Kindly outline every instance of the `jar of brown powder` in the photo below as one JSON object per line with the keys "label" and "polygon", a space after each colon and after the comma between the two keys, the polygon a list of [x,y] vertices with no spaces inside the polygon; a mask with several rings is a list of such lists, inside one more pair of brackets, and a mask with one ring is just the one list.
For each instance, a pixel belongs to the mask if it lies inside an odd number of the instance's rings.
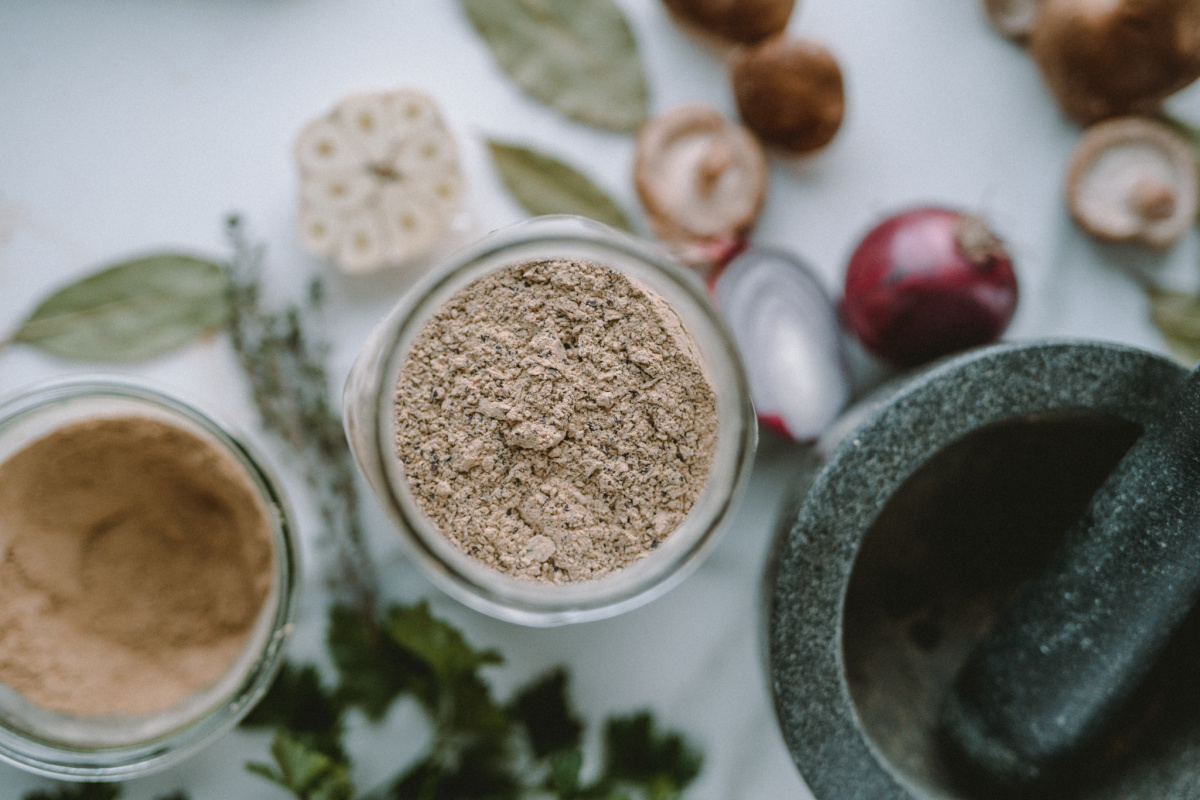
{"label": "jar of brown powder", "polygon": [[540,217],[491,234],[423,279],[373,332],[350,373],[345,395],[346,427],[357,461],[416,561],[436,584],[465,604],[502,619],[538,627],[615,616],[661,595],[696,567],[728,520],[749,472],[756,441],[753,408],[735,345],[709,302],[700,279],[645,243],[582,217]]}
{"label": "jar of brown powder", "polygon": [[43,386],[0,405],[0,757],[28,770],[63,779],[118,780],[169,766],[208,744],[235,725],[264,693],[281,663],[292,623],[298,573],[292,528],[281,494],[259,459],[206,415],[157,391],[124,381],[76,379]]}

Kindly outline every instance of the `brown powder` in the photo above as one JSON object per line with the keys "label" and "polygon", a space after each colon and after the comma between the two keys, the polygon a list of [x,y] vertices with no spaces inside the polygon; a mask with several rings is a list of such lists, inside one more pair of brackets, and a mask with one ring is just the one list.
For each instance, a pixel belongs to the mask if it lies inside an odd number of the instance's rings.
{"label": "brown powder", "polygon": [[510,575],[553,583],[595,578],[629,565],[658,546],[684,518],[704,486],[712,462],[717,420],[715,395],[693,341],[665,302],[619,273],[586,262],[550,261],[508,267],[481,279],[453,296],[418,334],[397,386],[397,449],[416,500],[438,529],[463,551]]}
{"label": "brown powder", "polygon": [[173,425],[139,416],[73,422],[23,448],[0,466],[0,681],[45,709],[80,715],[155,713],[216,682],[228,671],[246,643],[272,584],[274,549],[266,510],[239,465],[212,445]]}

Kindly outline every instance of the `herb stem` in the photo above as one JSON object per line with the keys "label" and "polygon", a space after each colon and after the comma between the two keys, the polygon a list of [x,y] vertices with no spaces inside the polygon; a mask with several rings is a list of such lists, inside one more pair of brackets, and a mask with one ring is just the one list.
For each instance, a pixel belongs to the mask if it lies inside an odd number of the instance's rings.
{"label": "herb stem", "polygon": [[239,219],[231,217],[226,231],[234,253],[230,267],[231,299],[231,342],[250,384],[264,427],[286,443],[298,456],[325,530],[324,541],[334,547],[336,561],[326,578],[338,602],[354,607],[371,629],[376,623],[378,580],[367,548],[359,512],[359,500],[353,460],[338,412],[330,401],[330,383],[324,363],[327,344],[312,340],[305,316],[319,304],[320,291],[311,291],[308,308],[293,305],[281,311],[267,311],[261,298],[261,274],[265,248],[249,243]]}

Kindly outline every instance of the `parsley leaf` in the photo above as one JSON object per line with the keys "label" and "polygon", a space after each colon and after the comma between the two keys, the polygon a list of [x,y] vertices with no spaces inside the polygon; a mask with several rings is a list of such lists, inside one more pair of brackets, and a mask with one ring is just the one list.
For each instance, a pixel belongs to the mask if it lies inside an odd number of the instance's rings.
{"label": "parsley leaf", "polygon": [[398,645],[420,659],[432,669],[437,679],[444,682],[449,682],[473,673],[482,666],[502,664],[503,660],[500,654],[493,650],[475,650],[458,630],[449,624],[432,616],[426,601],[411,607],[392,607],[388,612],[384,627],[390,638]]}
{"label": "parsley leaf", "polygon": [[509,754],[493,740],[479,740],[472,746],[457,752],[452,759],[443,759],[435,752],[412,767],[394,784],[389,795],[393,800],[515,800],[523,796],[522,787],[516,775],[511,771]]}
{"label": "parsley leaf", "polygon": [[[496,650],[474,648],[458,629],[432,615],[427,601],[415,605],[389,607],[377,627],[354,609],[331,607],[327,643],[340,677],[336,691],[327,689],[313,666],[287,666],[247,724],[279,728],[271,750],[275,764],[248,764],[247,769],[289,790],[297,800],[353,800],[354,790],[341,742],[345,711],[357,707],[373,720],[380,720],[400,695],[412,696],[427,715],[434,731],[429,750],[392,780],[361,800],[520,800],[534,797],[562,800],[677,800],[699,772],[702,758],[678,733],[658,730],[649,711],[610,719],[604,732],[604,767],[592,781],[583,779],[582,726],[568,698],[568,674],[559,667],[518,690],[505,705],[497,702],[482,675],[483,668],[503,662]],[[115,800],[110,797],[67,797],[60,800]]]}
{"label": "parsley leaf", "polygon": [[506,713],[493,699],[490,688],[478,675],[468,674],[451,683],[440,687],[436,707],[433,711],[439,723],[458,735],[505,737],[510,733],[512,723]]}
{"label": "parsley leaf", "polygon": [[358,707],[372,722],[381,720],[396,697],[405,692],[414,692],[424,677],[423,666],[401,649],[390,638],[381,635],[378,629],[367,624],[359,613],[346,607],[331,607],[327,638],[327,644],[330,655],[339,672],[340,681],[336,691],[337,701],[347,707]]}
{"label": "parsley leaf", "polygon": [[272,727],[286,729],[296,739],[310,748],[325,754],[334,761],[346,763],[348,759],[341,745],[342,730],[341,711],[332,692],[324,686],[315,667],[311,665],[298,667],[286,662],[265,697],[242,721],[241,726],[252,728]]}
{"label": "parsley leaf", "polygon": [[121,795],[121,789],[117,784],[105,783],[82,783],[62,785],[50,790],[37,790],[25,794],[22,800],[115,800]]}
{"label": "parsley leaf", "polygon": [[541,758],[556,752],[571,750],[578,747],[581,741],[583,726],[570,706],[567,694],[567,674],[564,668],[558,668],[519,691],[508,707],[509,713],[525,727],[535,756]]}
{"label": "parsley leaf", "polygon": [[680,796],[684,788],[696,778],[702,766],[702,756],[687,743],[680,734],[672,732],[659,733],[649,711],[642,711],[629,716],[609,719],[605,731],[605,775],[612,780],[641,787],[649,798],[663,800]]}
{"label": "parsley leaf", "polygon": [[549,771],[546,788],[563,798],[571,798],[577,796],[580,790],[580,776],[583,760],[582,752],[578,749],[555,752],[550,758]]}
{"label": "parsley leaf", "polygon": [[459,631],[448,623],[432,616],[427,601],[414,606],[389,608],[383,628],[391,642],[420,664],[424,672],[410,677],[414,694],[430,716],[447,746],[463,737],[478,736],[507,737],[512,722],[493,698],[489,687],[477,673],[484,666],[502,663],[500,654],[492,650],[475,650]]}
{"label": "parsley leaf", "polygon": [[276,735],[271,751],[276,766],[258,763],[247,764],[248,770],[277,784],[288,790],[299,800],[351,800],[355,792],[347,766],[308,746],[281,730]]}
{"label": "parsley leaf", "polygon": [[[108,783],[83,783],[81,784],[66,784],[52,790],[37,790],[24,794],[22,800],[115,800],[121,796],[121,789],[118,784]],[[188,795],[180,790],[167,795],[160,796],[157,800],[188,800]]]}

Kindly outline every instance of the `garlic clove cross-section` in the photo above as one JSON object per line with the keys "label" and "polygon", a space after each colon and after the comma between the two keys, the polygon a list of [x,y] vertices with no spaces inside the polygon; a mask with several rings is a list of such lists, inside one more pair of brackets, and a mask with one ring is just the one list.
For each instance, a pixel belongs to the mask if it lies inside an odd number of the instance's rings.
{"label": "garlic clove cross-section", "polygon": [[1073,219],[1086,231],[1099,239],[1115,242],[1134,242],[1157,248],[1166,248],[1180,239],[1196,219],[1198,184],[1196,160],[1188,140],[1167,125],[1145,117],[1126,117],[1107,121],[1093,126],[1084,133],[1072,157],[1067,176],[1067,201]]}
{"label": "garlic clove cross-section", "polygon": [[309,123],[297,137],[294,153],[300,176],[299,228],[302,245],[312,253],[330,260],[347,273],[363,273],[401,264],[429,253],[461,205],[463,185],[455,143],[433,99],[418,90],[404,89],[398,91],[354,94],[343,99],[330,113]]}
{"label": "garlic clove cross-section", "polygon": [[768,179],[768,162],[762,147],[748,130],[722,116],[715,108],[701,104],[685,104],[658,115],[646,123],[637,136],[634,171],[635,184],[654,233],[666,242],[687,249],[720,240],[741,240],[755,224],[765,201]]}

